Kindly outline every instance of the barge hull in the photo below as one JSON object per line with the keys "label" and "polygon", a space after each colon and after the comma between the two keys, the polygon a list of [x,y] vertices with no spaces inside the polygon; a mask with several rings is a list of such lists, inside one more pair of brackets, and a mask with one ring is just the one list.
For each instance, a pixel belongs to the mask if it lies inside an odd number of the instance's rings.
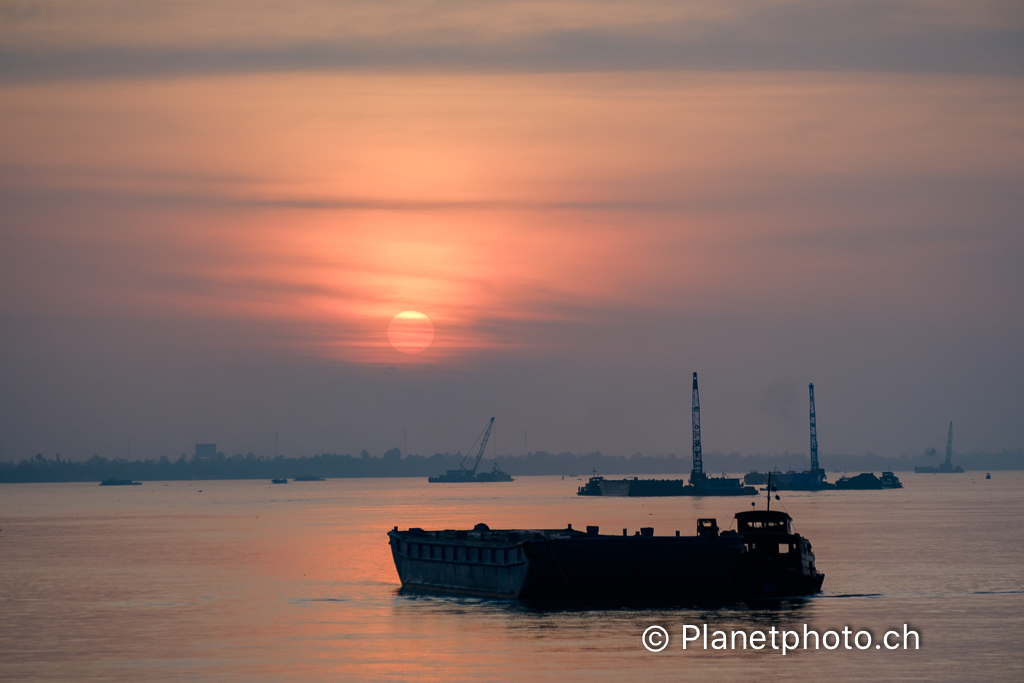
{"label": "barge hull", "polygon": [[743,582],[738,574],[745,549],[743,538],[737,534],[709,537],[599,536],[573,532],[511,532],[524,540],[494,545],[479,541],[444,538],[441,534],[411,537],[405,532],[388,532],[396,569],[404,590],[507,599],[550,600],[598,600],[703,599],[733,597]]}

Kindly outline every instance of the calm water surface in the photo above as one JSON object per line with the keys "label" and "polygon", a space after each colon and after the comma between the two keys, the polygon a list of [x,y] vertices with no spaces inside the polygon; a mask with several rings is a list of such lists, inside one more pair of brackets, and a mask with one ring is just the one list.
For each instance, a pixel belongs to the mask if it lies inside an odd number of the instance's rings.
{"label": "calm water surface", "polygon": [[[696,517],[716,517],[724,528],[749,501],[692,498],[628,499],[579,498],[573,494],[580,481],[553,477],[524,477],[511,484],[449,485],[410,479],[337,480],[279,485],[253,481],[149,482],[137,487],[102,488],[92,484],[0,485],[0,677],[10,680],[158,680],[615,681],[641,676],[643,680],[1023,680],[1024,568],[1024,473],[997,472],[992,475],[902,475],[904,490],[781,494],[798,531],[811,539],[825,582],[822,596],[770,607],[755,607],[541,611],[503,602],[401,595],[385,534],[390,527],[467,528],[480,521],[495,527],[551,527],[601,525],[605,531],[653,525],[657,534],[694,533]],[[921,650],[777,651],[681,649],[683,624],[707,624],[712,629],[867,629],[876,637],[907,624],[921,634]],[[639,635],[651,624],[663,625],[673,637],[667,649],[654,655],[642,647]]]}

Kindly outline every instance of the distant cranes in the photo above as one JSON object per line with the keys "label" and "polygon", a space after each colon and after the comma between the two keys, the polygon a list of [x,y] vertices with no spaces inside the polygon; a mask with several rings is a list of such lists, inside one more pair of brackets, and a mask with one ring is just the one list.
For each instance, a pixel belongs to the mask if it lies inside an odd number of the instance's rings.
{"label": "distant cranes", "polygon": [[496,461],[491,472],[477,472],[492,430],[495,418],[491,417],[485,429],[478,452],[472,469],[468,469],[463,465],[470,454],[465,455],[456,470],[447,470],[445,474],[429,477],[427,482],[434,483],[496,482],[512,482],[513,478],[501,470]]}
{"label": "distant cranes", "polygon": [[814,387],[813,383],[809,384],[810,404],[810,448],[811,472],[819,473],[818,447],[816,429],[816,415],[815,410]]}
{"label": "distant cranes", "polygon": [[945,463],[946,467],[952,471],[952,465],[951,461],[952,451],[952,446],[953,424],[950,420],[947,439]]}
{"label": "distant cranes", "polygon": [[484,433],[483,437],[473,468],[470,470],[466,470],[462,464],[469,455],[468,453],[460,464],[460,468],[466,471],[469,478],[474,476],[483,456],[486,446],[490,436],[495,418],[491,417]]}
{"label": "distant cranes", "polygon": [[690,479],[691,483],[695,485],[706,478],[703,471],[701,437],[700,432],[700,411],[697,373],[693,372],[692,399],[692,430],[693,466]]}

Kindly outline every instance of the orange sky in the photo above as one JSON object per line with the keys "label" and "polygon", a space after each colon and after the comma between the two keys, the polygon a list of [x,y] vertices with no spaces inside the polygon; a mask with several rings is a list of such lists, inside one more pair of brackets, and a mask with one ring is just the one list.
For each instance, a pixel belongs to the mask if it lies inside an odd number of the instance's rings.
{"label": "orange sky", "polygon": [[[776,320],[764,337],[787,349],[785,326],[853,327],[909,337],[954,321],[988,340],[990,362],[1022,370],[1011,343],[1021,312],[1019,191],[1024,173],[1024,90],[1021,75],[992,67],[959,74],[898,62],[875,69],[856,42],[845,53],[848,66],[814,69],[765,43],[780,68],[687,68],[652,53],[653,68],[604,69],[601,50],[547,57],[549,66],[524,66],[528,47],[550,39],[543,27],[619,40],[669,40],[658,25],[680,21],[698,40],[698,26],[733,26],[740,36],[773,10],[756,3],[725,5],[712,14],[698,5],[647,3],[635,14],[612,2],[584,20],[572,3],[512,3],[489,14],[468,3],[410,14],[307,3],[283,20],[272,7],[256,6],[248,23],[220,21],[238,8],[217,2],[205,14],[171,13],[162,22],[126,11],[79,15],[75,4],[54,3],[51,12],[11,20],[3,28],[12,57],[0,86],[0,180],[4,207],[0,313],[7,319],[164,321],[189,339],[207,322],[256,325],[266,333],[226,332],[217,347],[255,349],[279,360],[309,358],[349,365],[466,368],[476,363],[550,361],[568,354],[593,360],[591,372],[623,372],[622,357],[645,360],[651,369],[674,363],[673,342],[658,331],[696,316]],[[894,23],[909,36],[999,27],[1004,5],[989,2],[967,17],[954,8]],[[420,355],[399,354],[387,343],[387,323],[404,309],[424,312],[435,325],[434,343]],[[710,333],[691,348],[731,348],[739,367],[765,351],[736,326],[718,340]],[[594,448],[674,450],[672,428],[644,447],[646,427]],[[345,67],[341,56],[296,48],[314,44],[363,50],[373,69]],[[388,64],[380,49],[431,55],[432,65]],[[507,68],[496,67],[486,39],[510,46]],[[249,56],[253,67],[237,67],[255,44],[285,52]],[[850,423],[847,448],[872,446]],[[905,367],[902,351],[882,352],[886,366]],[[936,356],[951,364],[960,352],[952,341]],[[551,449],[572,447],[551,426]],[[702,41],[702,63],[722,58]],[[780,373],[810,372],[791,359]],[[734,448],[759,448],[752,432]],[[1019,406],[1019,389],[1000,400]],[[1010,427],[1001,443],[1024,438]],[[613,383],[592,391],[621,392]]]}

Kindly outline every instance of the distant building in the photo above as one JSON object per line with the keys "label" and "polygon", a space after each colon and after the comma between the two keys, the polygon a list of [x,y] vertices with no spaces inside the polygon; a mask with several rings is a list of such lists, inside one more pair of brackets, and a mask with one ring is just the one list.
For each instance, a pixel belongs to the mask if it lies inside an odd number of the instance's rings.
{"label": "distant building", "polygon": [[215,443],[209,443],[205,444],[195,444],[195,458],[198,459],[204,458],[205,459],[212,459],[216,457],[217,451],[217,447]]}

